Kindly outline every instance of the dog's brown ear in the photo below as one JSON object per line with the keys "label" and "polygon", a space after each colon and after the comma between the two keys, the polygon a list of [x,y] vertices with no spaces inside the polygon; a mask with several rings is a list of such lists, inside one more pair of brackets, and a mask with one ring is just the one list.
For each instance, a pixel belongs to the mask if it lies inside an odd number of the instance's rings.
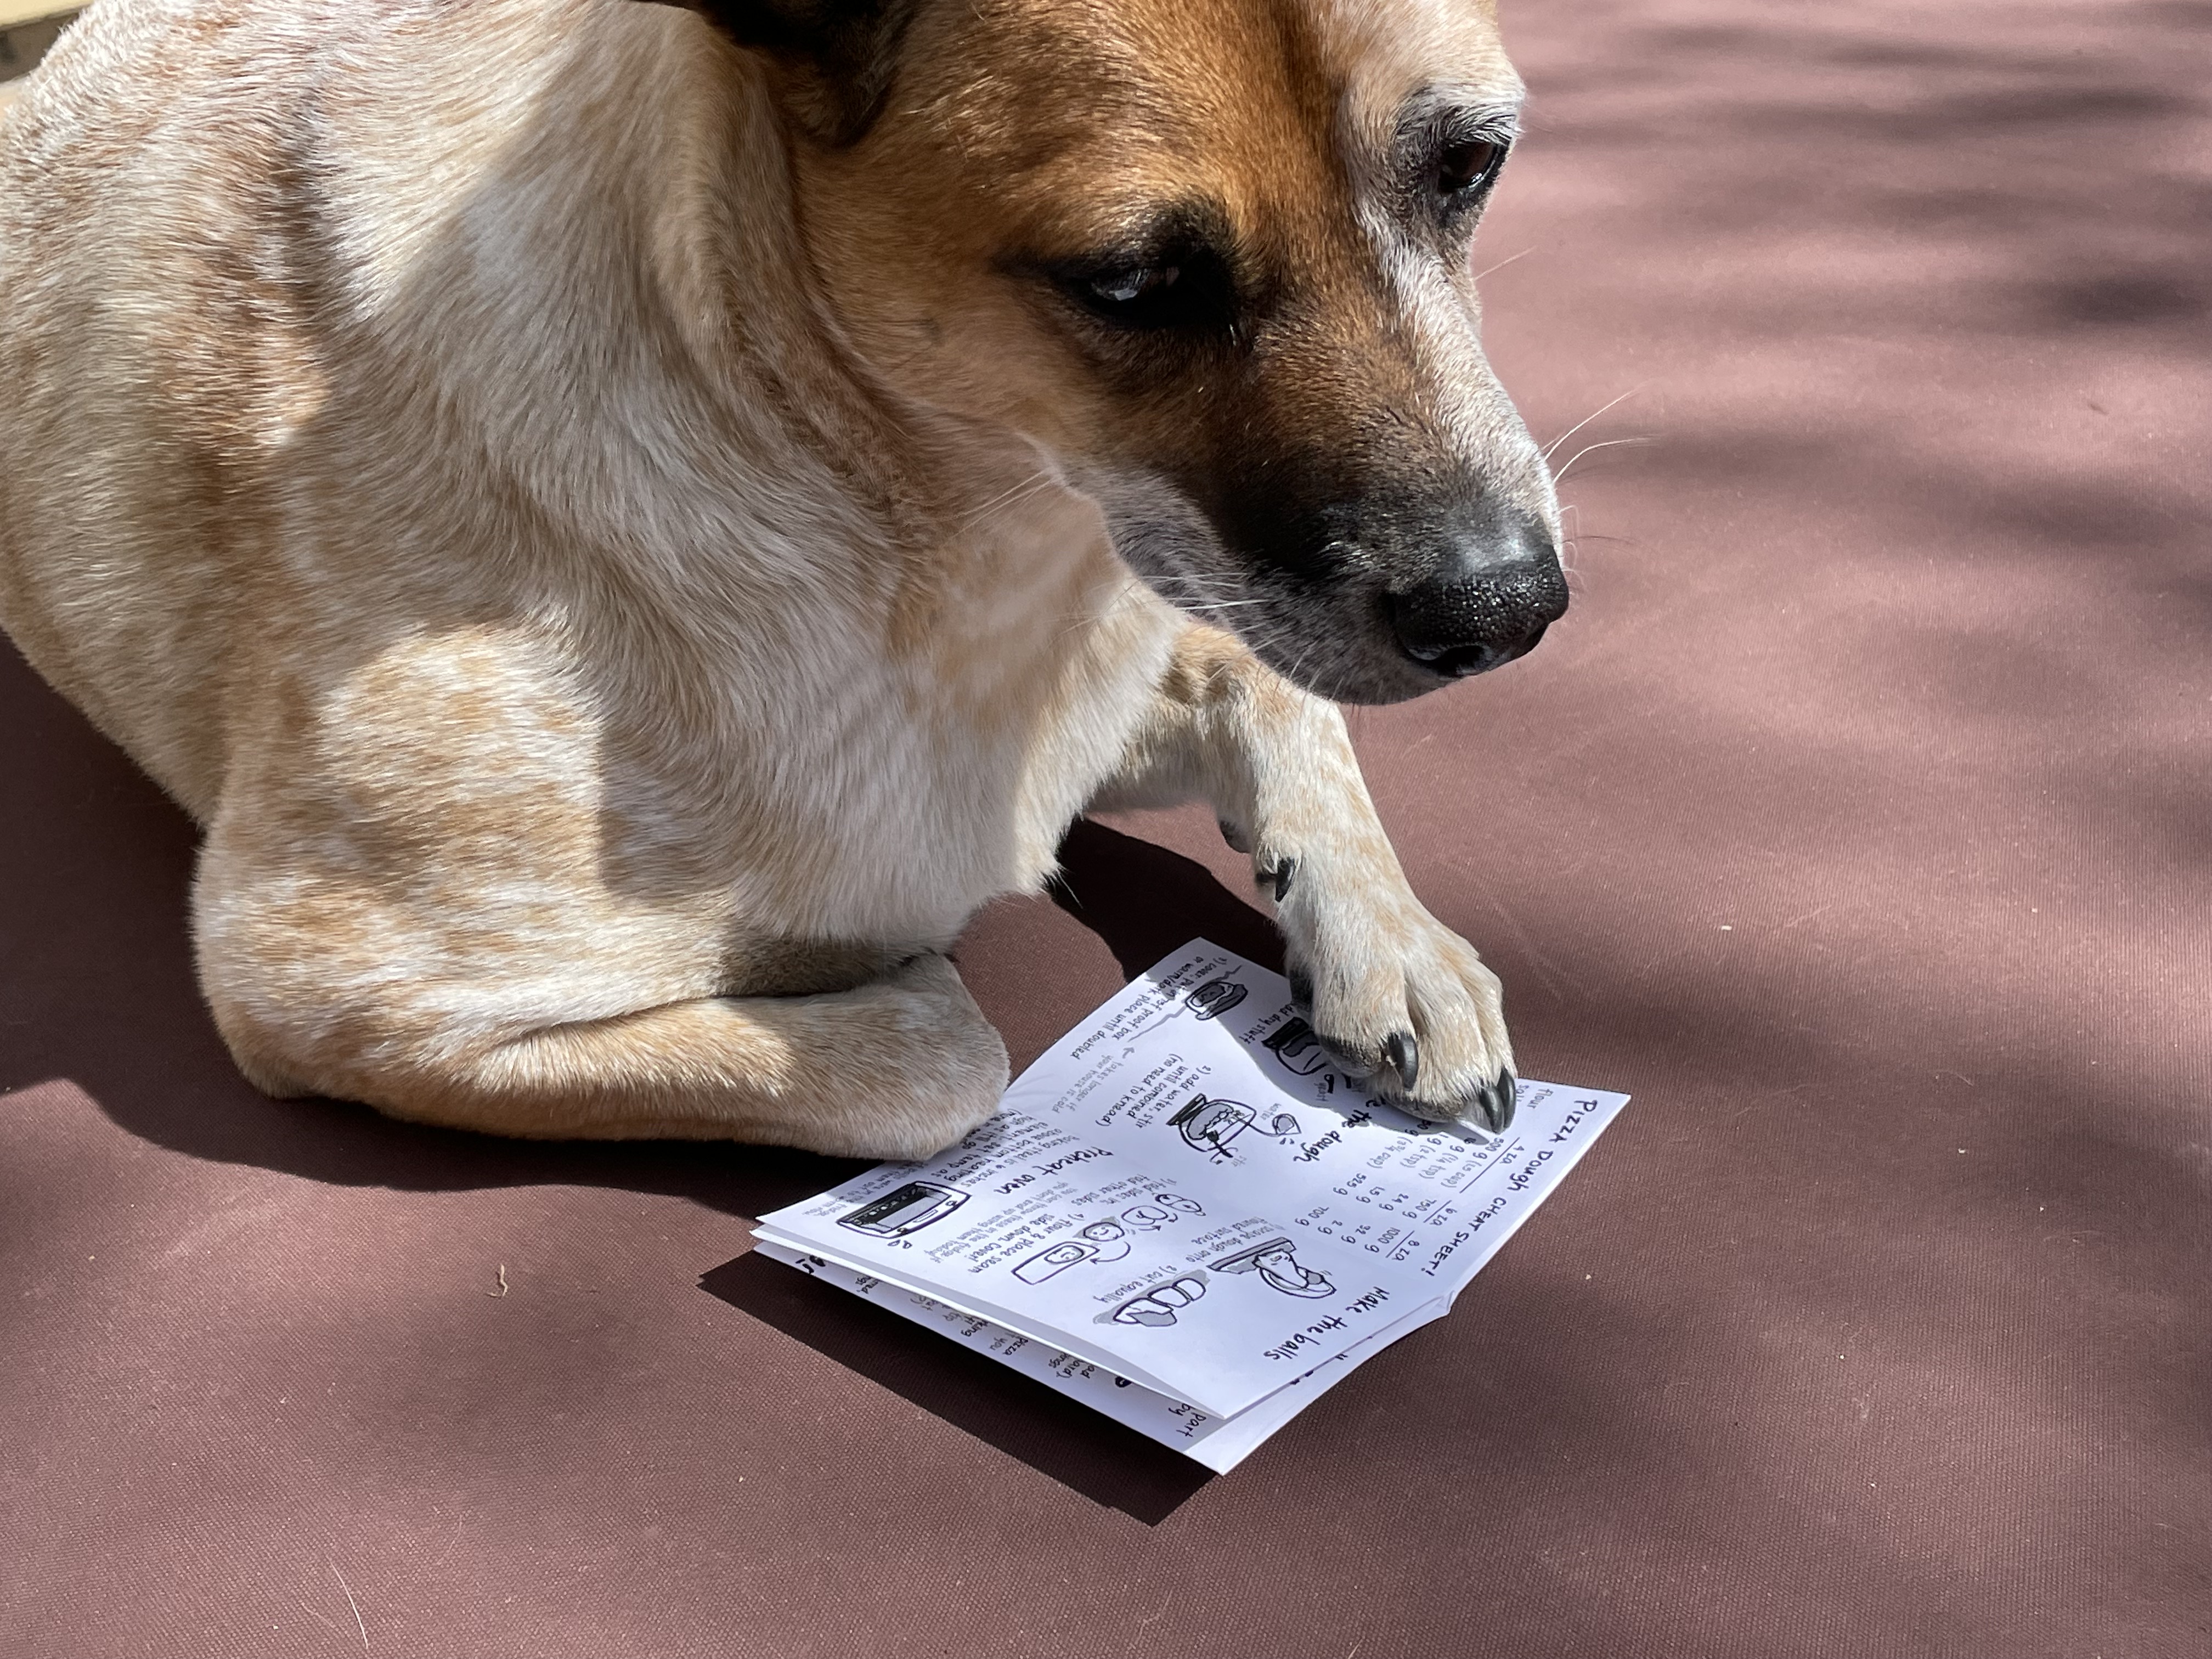
{"label": "dog's brown ear", "polygon": [[776,63],[787,104],[802,125],[816,137],[831,144],[848,143],[860,136],[874,118],[892,82],[900,40],[921,0],[657,0],[696,11],[738,46],[765,53]]}

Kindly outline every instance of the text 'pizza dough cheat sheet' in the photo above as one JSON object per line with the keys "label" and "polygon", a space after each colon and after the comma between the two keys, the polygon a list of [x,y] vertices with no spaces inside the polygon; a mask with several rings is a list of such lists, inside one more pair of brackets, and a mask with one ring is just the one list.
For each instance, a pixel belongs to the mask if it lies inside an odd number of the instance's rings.
{"label": "text 'pizza dough cheat sheet'", "polygon": [[928,1163],[884,1164],[823,1194],[762,1218],[756,1248],[981,1350],[1220,1471],[1231,1468],[1356,1364],[1434,1318],[1561,1180],[1628,1097],[1522,1080],[1515,1119],[1502,1135],[1419,1121],[1376,1102],[1335,1064],[1295,1010],[1283,977],[1202,940],[1172,955],[1103,1006],[1014,1081],[995,1116]]}

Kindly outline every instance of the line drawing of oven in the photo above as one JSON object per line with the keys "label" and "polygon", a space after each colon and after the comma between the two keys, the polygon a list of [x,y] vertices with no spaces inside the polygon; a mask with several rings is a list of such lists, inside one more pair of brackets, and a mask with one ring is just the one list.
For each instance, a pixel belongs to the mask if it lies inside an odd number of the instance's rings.
{"label": "line drawing of oven", "polygon": [[916,1180],[907,1182],[840,1218],[836,1224],[874,1237],[900,1238],[940,1220],[967,1202],[969,1194],[957,1188],[929,1181]]}

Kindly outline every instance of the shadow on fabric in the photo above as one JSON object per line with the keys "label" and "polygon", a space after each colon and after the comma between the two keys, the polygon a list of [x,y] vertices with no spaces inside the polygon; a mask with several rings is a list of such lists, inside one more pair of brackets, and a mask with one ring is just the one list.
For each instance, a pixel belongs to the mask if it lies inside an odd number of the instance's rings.
{"label": "shadow on fabric", "polygon": [[702,1275],[700,1285],[710,1293],[1082,1496],[1158,1526],[1214,1477],[1207,1469],[1024,1376],[866,1300],[765,1257],[747,1254]]}
{"label": "shadow on fabric", "polygon": [[1071,828],[1060,849],[1060,874],[1048,891],[1056,905],[1100,938],[1112,951],[1126,980],[1133,978],[1199,936],[1279,972],[1283,965],[1282,939],[1271,920],[1228,891],[1207,868],[1194,860],[1085,818]]}

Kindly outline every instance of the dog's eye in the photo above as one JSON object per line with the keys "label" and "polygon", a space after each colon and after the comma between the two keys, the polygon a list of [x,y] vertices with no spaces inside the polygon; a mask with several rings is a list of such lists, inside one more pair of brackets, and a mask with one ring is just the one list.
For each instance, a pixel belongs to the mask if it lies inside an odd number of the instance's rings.
{"label": "dog's eye", "polygon": [[1234,325],[1237,295],[1225,261],[1210,249],[1184,239],[1157,252],[1038,264],[1030,268],[1049,279],[1066,300],[1115,329],[1138,332],[1215,331]]}
{"label": "dog's eye", "polygon": [[1182,276],[1179,267],[1170,265],[1125,268],[1091,276],[1082,283],[1091,299],[1102,309],[1133,313],[1150,302],[1164,298]]}
{"label": "dog's eye", "polygon": [[1497,172],[1505,153],[1505,145],[1493,140],[1464,139],[1448,145],[1439,157],[1436,176],[1437,191],[1448,200],[1466,197],[1488,183]]}

